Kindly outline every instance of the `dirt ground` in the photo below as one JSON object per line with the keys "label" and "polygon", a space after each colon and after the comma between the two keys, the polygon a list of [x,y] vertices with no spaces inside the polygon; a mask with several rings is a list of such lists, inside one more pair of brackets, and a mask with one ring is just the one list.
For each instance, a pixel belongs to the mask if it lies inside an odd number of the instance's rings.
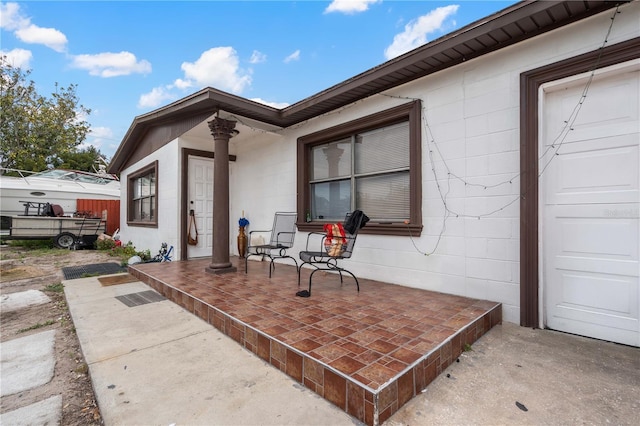
{"label": "dirt ground", "polygon": [[0,251],[1,262],[0,281],[0,295],[29,290],[41,290],[50,298],[52,302],[11,312],[0,312],[0,338],[2,342],[53,329],[57,330],[56,335],[54,353],[56,358],[54,376],[48,384],[16,394],[3,397],[0,406],[0,412],[4,413],[42,400],[55,395],[62,395],[62,412],[61,425],[103,425],[102,419],[96,401],[87,365],[82,352],[60,283],[64,278],[62,267],[111,262],[119,263],[120,259],[109,256],[106,252],[94,250],[74,250],[54,249],[43,255],[40,251],[32,251],[19,247],[1,246]]}

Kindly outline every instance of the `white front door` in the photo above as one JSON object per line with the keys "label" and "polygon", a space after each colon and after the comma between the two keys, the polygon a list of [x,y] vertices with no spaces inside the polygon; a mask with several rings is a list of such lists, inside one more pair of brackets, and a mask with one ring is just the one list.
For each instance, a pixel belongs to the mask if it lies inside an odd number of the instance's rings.
{"label": "white front door", "polygon": [[[188,184],[189,190],[188,209],[193,210],[198,233],[198,241],[197,245],[188,245],[187,258],[207,257],[212,255],[213,235],[213,196],[214,174],[214,160],[201,157],[189,156],[188,163]],[[195,231],[192,230],[191,236],[195,238]]]}
{"label": "white front door", "polygon": [[[640,213],[640,145],[640,60],[612,67],[595,77],[583,98],[586,80],[582,78],[567,79],[544,86],[541,132],[540,189],[542,270],[543,316],[546,327],[576,334],[640,347],[640,293],[639,289]],[[566,138],[560,136],[566,120],[569,124]],[[570,118],[577,110],[578,114],[575,122]]]}

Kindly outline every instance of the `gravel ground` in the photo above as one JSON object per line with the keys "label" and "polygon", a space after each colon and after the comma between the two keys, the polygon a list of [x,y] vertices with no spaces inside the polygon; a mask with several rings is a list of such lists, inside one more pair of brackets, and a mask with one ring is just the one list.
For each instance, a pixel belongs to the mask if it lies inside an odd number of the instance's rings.
{"label": "gravel ground", "polygon": [[61,425],[103,425],[102,419],[95,398],[90,376],[75,332],[75,328],[68,310],[62,284],[64,278],[62,267],[111,262],[120,263],[120,259],[109,256],[105,251],[87,250],[65,250],[61,249],[41,250],[32,250],[21,247],[3,245],[0,249],[0,296],[30,290],[40,290],[52,300],[48,303],[27,307],[14,311],[0,313],[0,343],[49,330],[56,330],[54,354],[56,358],[54,376],[49,383],[32,389],[3,397],[0,406],[0,413],[5,413],[38,402],[55,395],[62,395],[62,410]]}

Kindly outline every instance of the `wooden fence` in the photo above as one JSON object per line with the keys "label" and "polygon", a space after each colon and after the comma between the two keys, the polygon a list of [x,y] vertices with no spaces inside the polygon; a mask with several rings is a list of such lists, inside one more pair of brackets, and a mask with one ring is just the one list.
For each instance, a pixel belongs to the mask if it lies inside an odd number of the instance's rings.
{"label": "wooden fence", "polygon": [[106,233],[111,236],[116,230],[120,228],[120,200],[107,200],[85,199],[78,199],[77,202],[76,212],[79,214],[85,214],[91,217],[101,217],[106,220]]}

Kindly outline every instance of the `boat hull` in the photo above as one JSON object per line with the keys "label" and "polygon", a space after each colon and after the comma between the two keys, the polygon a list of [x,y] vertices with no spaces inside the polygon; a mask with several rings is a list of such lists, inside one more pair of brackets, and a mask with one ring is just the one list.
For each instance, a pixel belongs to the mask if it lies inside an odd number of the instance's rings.
{"label": "boat hull", "polygon": [[23,215],[28,214],[25,209],[25,203],[29,202],[36,203],[47,203],[61,205],[65,215],[71,215],[77,211],[77,199],[120,200],[120,186],[119,182],[107,185],[78,184],[74,182],[48,182],[44,179],[40,180],[34,178],[22,179],[24,178],[3,177],[0,181],[0,215],[5,216]]}

